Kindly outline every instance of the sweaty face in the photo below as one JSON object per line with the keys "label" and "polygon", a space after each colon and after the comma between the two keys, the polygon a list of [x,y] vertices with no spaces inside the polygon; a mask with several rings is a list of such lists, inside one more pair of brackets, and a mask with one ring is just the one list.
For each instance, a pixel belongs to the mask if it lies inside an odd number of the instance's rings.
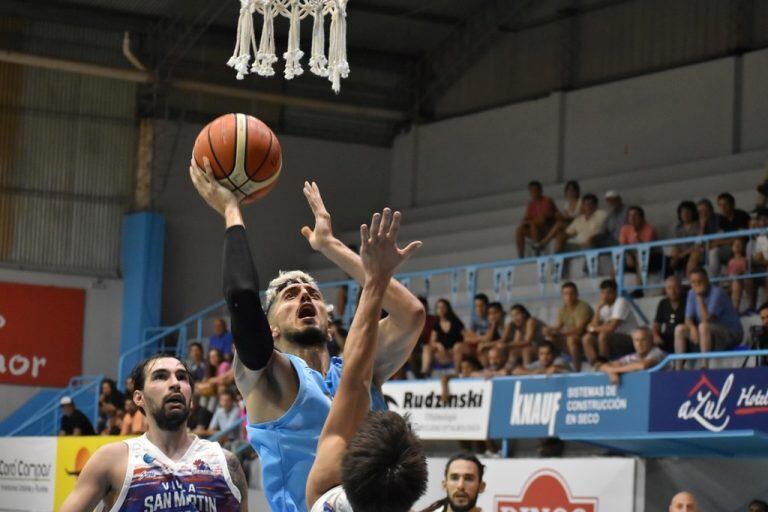
{"label": "sweaty face", "polygon": [[313,345],[324,342],[328,337],[328,314],[327,307],[319,290],[314,285],[303,283],[294,283],[287,286],[280,292],[273,305],[270,312],[270,324],[277,329],[279,335],[292,339],[298,343],[306,345]]}
{"label": "sweaty face", "polygon": [[143,392],[138,390],[134,392],[134,399],[144,410],[148,418],[152,417],[161,430],[173,431],[184,427],[189,416],[192,391],[189,374],[183,364],[176,359],[168,357],[155,360],[150,363],[145,370],[145,380]]}
{"label": "sweaty face", "polygon": [[446,492],[451,508],[455,512],[465,512],[471,510],[475,506],[479,493],[483,491],[485,487],[485,483],[480,481],[478,469],[477,465],[470,461],[464,460],[455,460],[450,465],[447,470],[443,486]]}
{"label": "sweaty face", "polygon": [[549,347],[544,346],[539,348],[538,352],[538,356],[540,363],[543,368],[546,368],[550,366],[554,363],[554,355],[552,351]]}

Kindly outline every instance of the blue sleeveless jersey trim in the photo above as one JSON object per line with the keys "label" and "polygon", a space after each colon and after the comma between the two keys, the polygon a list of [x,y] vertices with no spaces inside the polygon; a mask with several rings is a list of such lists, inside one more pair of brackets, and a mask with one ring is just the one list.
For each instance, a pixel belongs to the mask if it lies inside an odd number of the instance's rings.
{"label": "blue sleeveless jersey trim", "polygon": [[[330,366],[325,378],[325,382],[331,393],[331,396],[335,396],[338,388],[342,373],[343,363],[343,359],[340,357],[332,357],[331,359]],[[371,411],[384,411],[388,410],[388,406],[379,388],[374,384],[371,385]]]}

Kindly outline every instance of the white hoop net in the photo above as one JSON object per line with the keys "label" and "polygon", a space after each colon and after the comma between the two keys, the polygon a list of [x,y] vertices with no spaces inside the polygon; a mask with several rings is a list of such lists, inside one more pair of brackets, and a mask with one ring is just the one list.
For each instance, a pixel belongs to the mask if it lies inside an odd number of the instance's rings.
{"label": "white hoop net", "polygon": [[[305,53],[300,48],[300,29],[301,21],[311,15],[313,20],[311,54],[309,61],[310,71],[316,75],[328,78],[335,92],[339,93],[341,78],[347,78],[350,71],[346,53],[346,7],[349,0],[240,0],[241,6],[237,30],[237,37],[234,51],[227,64],[237,71],[236,79],[241,80],[251,72],[265,77],[275,75],[274,65],[278,60],[275,50],[274,20],[278,15],[289,19],[290,26],[286,51],[282,55],[285,62],[284,75],[287,81],[303,74],[301,60]],[[257,46],[253,18],[255,13],[261,14],[263,20],[260,39]],[[329,36],[328,57],[325,53],[325,15],[331,18]]]}

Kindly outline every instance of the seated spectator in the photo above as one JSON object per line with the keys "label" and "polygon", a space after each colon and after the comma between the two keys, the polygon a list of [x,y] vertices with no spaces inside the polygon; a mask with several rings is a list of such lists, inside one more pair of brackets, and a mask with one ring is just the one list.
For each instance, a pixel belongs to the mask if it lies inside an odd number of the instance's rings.
{"label": "seated spectator", "polygon": [[[644,210],[639,206],[629,206],[627,217],[628,223],[621,227],[619,234],[619,245],[629,245],[650,242],[657,240],[656,228],[646,221]],[[633,251],[627,251],[625,254],[625,265],[627,270],[634,270],[636,274],[636,285],[642,286],[641,269],[639,261],[639,254]],[[653,271],[661,268],[661,253],[656,250],[652,250],[649,257],[648,270]],[[638,290],[640,293],[635,295],[642,296],[642,291]]]}
{"label": "seated spectator", "polygon": [[[719,231],[724,233],[747,229],[749,228],[750,221],[750,217],[748,213],[735,207],[735,198],[729,193],[725,192],[718,195],[718,206],[720,210],[720,218]],[[708,264],[708,274],[712,277],[720,277],[722,266],[727,264],[733,255],[731,246],[733,241],[732,239],[719,239],[710,241],[709,245]]]}
{"label": "seated spectator", "polygon": [[506,344],[509,356],[510,364],[516,364],[522,360],[523,365],[528,365],[532,363],[537,347],[544,339],[543,331],[546,326],[542,321],[532,316],[525,306],[519,304],[515,304],[510,308],[511,322],[506,326],[504,334],[501,338],[501,342]]}
{"label": "seated spectator", "polygon": [[488,352],[492,347],[496,346],[501,339],[505,326],[505,313],[502,304],[498,302],[493,302],[488,305],[487,321],[488,319],[488,327],[483,335],[479,336],[477,345],[478,347],[477,356],[483,366],[487,366],[488,362]]}
{"label": "seated spectator", "polygon": [[147,431],[146,419],[134,402],[132,398],[126,398],[124,402],[124,407],[125,413],[122,420],[120,431],[120,435],[136,435],[141,434]]}
{"label": "seated spectator", "polygon": [[555,245],[555,252],[560,253],[566,251],[573,251],[587,249],[598,245],[604,229],[604,226],[607,215],[605,211],[597,209],[598,203],[597,197],[593,194],[585,194],[582,199],[581,214],[572,221],[565,230],[557,235]]}
{"label": "seated spectator", "polygon": [[467,356],[461,359],[458,372],[447,374],[443,374],[441,377],[441,384],[443,401],[447,402],[450,394],[449,387],[449,381],[458,378],[469,378],[482,376],[483,367],[478,359],[470,356]]}
{"label": "seated spectator", "polygon": [[188,351],[188,355],[186,363],[190,371],[190,376],[195,383],[200,382],[205,378],[206,372],[206,364],[204,360],[204,350],[202,344],[198,342],[193,342],[189,344]]}
{"label": "seated spectator", "polygon": [[[227,390],[218,394],[218,406],[207,428],[198,427],[194,433],[202,437],[209,437],[221,431],[225,431],[240,423],[241,413],[240,409],[233,393]],[[231,440],[236,439],[239,435],[239,431],[226,436],[226,439]]]}
{"label": "seated spectator", "polygon": [[507,367],[507,357],[506,352],[502,347],[494,346],[487,351],[487,364],[483,365],[482,376],[486,378],[491,378],[495,376],[500,376],[509,375],[509,370]]}
{"label": "seated spectator", "polygon": [[578,287],[572,282],[566,282],[561,287],[561,295],[563,304],[558,313],[557,321],[553,326],[544,328],[543,333],[546,339],[562,347],[566,347],[573,360],[579,359],[578,365],[580,369],[581,339],[586,332],[586,328],[593,316],[592,308],[585,302],[578,298]]}
{"label": "seated spectator", "polygon": [[228,329],[226,322],[223,318],[217,318],[214,322],[214,334],[209,337],[209,351],[212,349],[217,349],[225,360],[231,361],[233,352],[233,338],[231,333]]}
{"label": "seated spectator", "polygon": [[[216,348],[209,350],[208,357],[208,362],[206,374],[206,378],[197,385],[195,391],[204,397],[212,397],[217,394],[219,385],[222,383],[222,378],[229,372],[232,367],[230,362],[224,360],[220,351]],[[205,404],[210,408],[211,404]]]}
{"label": "seated spectator", "polygon": [[561,210],[557,212],[555,224],[549,232],[539,243],[534,245],[537,252],[542,251],[552,239],[556,238],[559,234],[563,232],[574,219],[581,214],[581,206],[580,187],[578,182],[571,180],[566,183],[564,193],[565,199]]}
{"label": "seated spectator", "polygon": [[604,228],[604,245],[610,246],[617,245],[619,242],[621,228],[627,223],[628,217],[628,210],[620,194],[614,190],[608,190],[604,196],[607,207],[607,215]]}
{"label": "seated spectator", "polygon": [[99,414],[97,424],[97,431],[101,433],[107,429],[107,424],[111,418],[115,417],[118,411],[122,410],[124,399],[123,394],[117,389],[115,381],[111,379],[104,379],[101,383],[101,392],[99,398]]}
{"label": "seated spectator", "polygon": [[606,373],[612,383],[618,385],[620,382],[620,375],[624,373],[628,373],[646,370],[657,365],[666,357],[666,353],[653,343],[651,331],[646,327],[639,327],[632,332],[632,339],[635,352],[622,357],[615,361],[611,361],[600,365],[597,369]]}
{"label": "seated spectator", "polygon": [[[766,272],[768,269],[768,235],[762,234],[756,237],[752,246],[751,254],[752,258],[752,272],[756,273],[761,272]],[[768,280],[762,276],[754,279],[750,296],[750,304],[755,305],[757,301],[757,293],[759,288],[763,288],[763,296],[768,298]],[[768,208],[761,208],[756,211],[755,228],[768,228]]]}
{"label": "seated spectator", "polygon": [[336,357],[342,355],[348,331],[344,327],[341,319],[335,318],[329,323],[329,329],[331,338],[328,342],[328,352],[331,357]]}
{"label": "seated spectator", "polygon": [[[710,284],[707,271],[700,267],[691,271],[690,278],[691,289],[688,293],[685,314],[685,323],[676,327],[675,332],[675,353],[687,353],[690,343],[699,347],[701,352],[708,352],[714,350],[728,350],[738,345],[743,337],[743,330],[739,316],[727,294],[718,287]],[[683,369],[683,362],[676,362],[676,368]]]}
{"label": "seated spectator", "polygon": [[746,249],[747,241],[742,236],[733,240],[731,245],[732,257],[728,262],[727,273],[731,280],[730,284],[731,296],[731,300],[737,312],[741,311],[741,300],[745,287],[751,303],[749,309],[754,310],[756,306],[752,300],[752,281],[741,278],[740,277],[748,272],[749,263],[747,258]]}
{"label": "seated spectator", "polygon": [[[600,283],[600,301],[596,307],[592,320],[587,328],[587,332],[582,339],[582,346],[588,362],[593,366],[598,355],[607,359],[617,358],[632,352],[633,348],[632,339],[630,333],[638,326],[629,303],[625,298],[618,296],[616,280],[606,279]],[[574,368],[578,367],[577,359],[574,355]]]}
{"label": "seated spectator", "polygon": [[513,370],[513,375],[526,375],[543,374],[566,373],[571,371],[560,358],[556,358],[555,347],[551,342],[543,341],[538,345],[538,359],[534,362],[524,366],[518,366]]}
{"label": "seated spectator", "polygon": [[516,239],[518,255],[521,258],[525,257],[525,248],[526,238],[531,239],[534,244],[538,244],[549,232],[554,224],[557,212],[557,209],[552,199],[543,195],[543,191],[541,183],[537,181],[531,181],[528,185],[531,200],[527,207],[523,218],[516,231]]}
{"label": "seated spectator", "polygon": [[653,337],[653,343],[669,354],[674,352],[674,338],[675,328],[679,325],[683,323],[685,315],[685,301],[682,295],[682,289],[680,281],[676,276],[670,276],[665,281],[664,293],[665,297],[658,303],[654,320],[652,325]]}
{"label": "seated spectator", "polygon": [[721,219],[720,215],[715,212],[712,203],[708,199],[704,198],[697,202],[697,208],[699,216],[699,234],[702,235],[713,234],[719,232]]}
{"label": "seated spectator", "polygon": [[423,296],[418,297],[426,313],[424,325],[418,340],[410,356],[408,361],[398,372],[392,379],[397,380],[403,380],[407,378],[406,371],[406,366],[410,366],[415,378],[420,379],[424,377],[421,372],[422,362],[422,356],[425,344],[428,344],[437,321],[437,317],[430,313],[429,305],[427,299]]}
{"label": "seated spectator", "polygon": [[429,342],[424,345],[422,356],[422,375],[427,376],[431,374],[433,363],[436,359],[440,365],[449,365],[454,359],[454,345],[461,342],[465,335],[465,327],[453,310],[449,301],[441,298],[436,303],[437,320]]}
{"label": "seated spectator", "polygon": [[485,340],[489,337],[492,338],[494,333],[488,333],[489,325],[489,300],[487,295],[483,293],[477,293],[474,298],[474,314],[470,326],[470,330],[464,332],[463,340],[455,344],[453,348],[453,362],[454,368],[458,368],[464,356],[479,357],[478,347],[481,341]]}
{"label": "seated spectator", "polygon": [[699,512],[699,508],[695,498],[690,492],[680,492],[673,497],[669,506],[669,512]]}
{"label": "seated spectator", "polygon": [[[684,276],[688,277],[689,271],[700,265],[703,255],[701,246],[693,243],[686,243],[672,247],[669,266],[670,272],[684,272]],[[699,214],[696,205],[691,201],[683,201],[678,205],[677,212],[678,222],[673,230],[675,238],[685,238],[697,236],[701,234],[701,226],[699,223]]]}
{"label": "seated spectator", "polygon": [[190,408],[190,415],[187,422],[187,427],[189,431],[194,432],[206,429],[211,422],[213,415],[213,413],[205,407],[200,407],[200,395],[193,393]]}
{"label": "seated spectator", "polygon": [[62,414],[60,427],[59,436],[84,436],[95,435],[94,427],[90,421],[81,411],[77,409],[75,404],[71,397],[67,396],[63,396],[60,400],[60,405],[62,410]]}
{"label": "seated spectator", "polygon": [[762,500],[754,500],[749,504],[747,512],[768,512],[768,503]]}

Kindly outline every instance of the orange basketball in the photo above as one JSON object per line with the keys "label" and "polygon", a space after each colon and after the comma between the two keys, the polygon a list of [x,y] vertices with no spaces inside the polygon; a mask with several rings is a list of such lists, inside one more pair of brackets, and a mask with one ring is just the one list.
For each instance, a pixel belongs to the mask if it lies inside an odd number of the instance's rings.
{"label": "orange basketball", "polygon": [[204,156],[208,158],[215,177],[220,184],[234,192],[240,201],[250,202],[263,197],[276,185],[282,166],[282,155],[280,143],[270,128],[260,120],[252,116],[238,113],[222,115],[204,127],[196,139],[193,154],[196,163],[202,170]]}

